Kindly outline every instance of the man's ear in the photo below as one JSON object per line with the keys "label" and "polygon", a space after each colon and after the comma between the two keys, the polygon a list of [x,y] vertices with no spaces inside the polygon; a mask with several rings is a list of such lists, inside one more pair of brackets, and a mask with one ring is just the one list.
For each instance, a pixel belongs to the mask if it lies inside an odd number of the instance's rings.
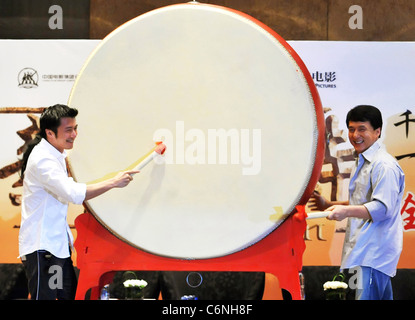
{"label": "man's ear", "polygon": [[55,137],[55,133],[51,130],[49,129],[45,129],[46,137],[49,138],[53,138]]}

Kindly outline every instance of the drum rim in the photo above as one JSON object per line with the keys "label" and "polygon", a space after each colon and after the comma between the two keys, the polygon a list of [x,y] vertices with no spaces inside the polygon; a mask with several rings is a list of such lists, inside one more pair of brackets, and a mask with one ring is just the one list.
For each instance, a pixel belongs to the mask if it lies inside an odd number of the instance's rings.
{"label": "drum rim", "polygon": [[[308,172],[309,177],[304,181],[308,181],[297,194],[298,203],[293,205],[287,212],[291,212],[278,222],[273,229],[266,233],[264,232],[253,239],[251,243],[247,243],[243,246],[234,249],[230,252],[205,258],[188,258],[173,256],[152,252],[150,249],[144,248],[128,240],[120,234],[111,229],[92,208],[86,200],[83,205],[104,228],[117,238],[137,249],[158,256],[176,259],[207,260],[231,255],[256,245],[262,241],[272,233],[277,231],[280,225],[286,221],[296,210],[296,206],[301,205],[305,205],[310,197],[318,181],[324,160],[325,138],[325,123],[323,110],[321,100],[312,78],[304,62],[292,47],[275,31],[257,19],[243,12],[230,8],[213,4],[195,3],[182,3],[169,5],[154,9],[138,16],[124,23],[115,29],[104,38],[101,42],[90,54],[83,65],[79,73],[82,74],[89,62],[105,43],[120,31],[136,21],[156,13],[173,8],[187,7],[191,6],[198,7],[203,7],[229,12],[243,18],[256,25],[265,31],[277,41],[286,51],[289,58],[293,60],[295,65],[299,67],[299,71],[307,84],[306,87],[310,96],[310,100],[314,107],[314,115],[316,127],[315,136],[315,147],[313,150],[313,158],[310,162],[309,168],[313,168]],[[69,106],[79,78],[78,77],[73,86],[69,97],[68,104]],[[68,158],[69,170],[73,172],[70,158]],[[77,175],[73,174],[75,181]]]}

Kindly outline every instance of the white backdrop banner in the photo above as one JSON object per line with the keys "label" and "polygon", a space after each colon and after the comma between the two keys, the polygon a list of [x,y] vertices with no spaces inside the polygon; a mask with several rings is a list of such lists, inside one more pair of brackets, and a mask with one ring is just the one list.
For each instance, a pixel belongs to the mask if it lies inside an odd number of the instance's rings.
{"label": "white backdrop banner", "polygon": [[[352,147],[348,142],[345,118],[349,109],[360,104],[376,105],[383,113],[384,122],[382,140],[389,152],[398,159],[407,176],[405,195],[401,211],[405,230],[404,249],[399,267],[415,268],[415,253],[410,249],[415,242],[415,162],[414,158],[415,150],[415,98],[415,42],[353,42],[289,41],[289,43],[304,61],[312,76],[320,95],[325,112],[327,131],[327,142],[326,163],[323,167],[321,181],[317,187],[326,197],[339,200],[347,199],[347,189],[352,161],[351,157]],[[17,227],[20,223],[20,197],[22,189],[19,182],[18,163],[21,156],[19,149],[27,142],[39,116],[35,108],[44,107],[59,103],[66,104],[74,82],[88,56],[100,42],[99,40],[0,40],[0,128],[1,132],[0,151],[0,241],[5,249],[0,252],[0,263],[17,263]],[[317,219],[310,223],[306,235],[307,248],[304,258],[304,265],[339,265],[344,224]],[[75,207],[69,217],[69,224],[81,212],[81,208]],[[106,77],[104,69],[98,77]]]}
{"label": "white backdrop banner", "polygon": [[1,58],[0,63],[0,81],[2,94],[0,97],[0,106],[31,107],[43,107],[58,103],[67,103],[69,94],[75,80],[81,68],[87,57],[100,41],[98,40],[2,40],[0,44],[1,49],[0,54]]}

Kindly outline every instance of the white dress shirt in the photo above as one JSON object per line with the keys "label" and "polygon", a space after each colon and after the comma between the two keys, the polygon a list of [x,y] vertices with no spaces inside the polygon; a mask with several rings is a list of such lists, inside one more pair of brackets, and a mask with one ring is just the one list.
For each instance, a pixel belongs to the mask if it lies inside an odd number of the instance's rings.
{"label": "white dress shirt", "polygon": [[86,194],[86,184],[76,182],[70,177],[68,177],[65,160],[67,155],[65,151],[62,153],[55,148],[46,140],[42,139],[39,144],[34,147],[29,157],[26,169],[24,174],[21,223],[19,235],[19,253],[21,257],[37,250],[46,250],[59,258],[66,258],[70,256],[69,245],[73,246],[73,237],[67,222],[67,212],[69,202],[80,204],[84,201]]}

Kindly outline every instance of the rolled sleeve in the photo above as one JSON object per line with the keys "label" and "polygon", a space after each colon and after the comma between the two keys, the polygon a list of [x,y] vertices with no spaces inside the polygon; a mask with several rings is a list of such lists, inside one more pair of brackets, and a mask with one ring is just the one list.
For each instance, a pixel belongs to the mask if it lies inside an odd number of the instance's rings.
{"label": "rolled sleeve", "polygon": [[375,200],[364,204],[364,205],[368,211],[373,221],[375,222],[384,220],[388,216],[386,215],[387,211],[387,208],[382,202]]}
{"label": "rolled sleeve", "polygon": [[[74,181],[72,182],[75,184],[73,189],[72,190],[73,194],[71,196],[72,201],[71,202],[75,204],[82,204],[84,201],[86,196],[86,192],[87,186],[85,183],[78,183]],[[71,178],[70,178],[70,179],[74,180]]]}
{"label": "rolled sleeve", "polygon": [[[373,191],[371,197],[372,200],[366,206],[371,214],[374,221],[381,221],[392,217],[396,203],[398,203],[399,196],[401,192],[401,183],[399,175],[399,172],[396,167],[386,162],[374,167],[372,175],[372,185]],[[373,216],[371,210],[372,210],[374,215]]]}
{"label": "rolled sleeve", "polygon": [[80,183],[75,182],[72,177],[68,177],[56,161],[49,159],[44,159],[38,163],[39,176],[44,187],[57,199],[61,202],[66,203],[82,204],[86,196],[86,184]]}

